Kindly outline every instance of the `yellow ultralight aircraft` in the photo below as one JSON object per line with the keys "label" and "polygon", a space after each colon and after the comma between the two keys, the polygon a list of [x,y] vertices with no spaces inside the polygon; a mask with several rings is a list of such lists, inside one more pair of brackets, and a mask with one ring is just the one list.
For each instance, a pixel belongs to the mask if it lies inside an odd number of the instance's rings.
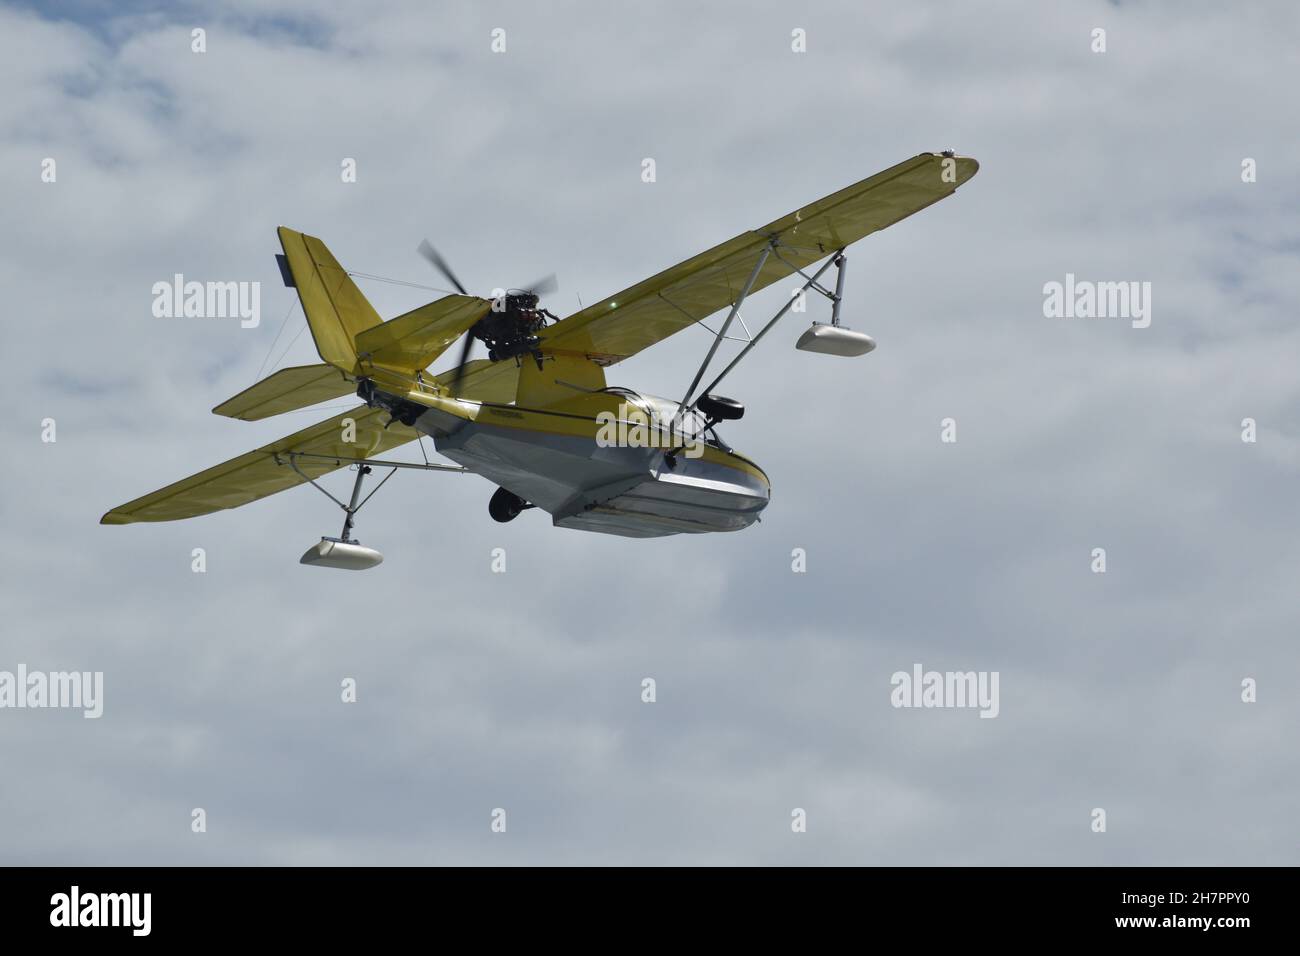
{"label": "yellow ultralight aircraft", "polygon": [[[309,548],[301,563],[355,569],[375,566],[383,556],[350,537],[364,479],[374,466],[401,468],[473,472],[499,486],[488,506],[494,520],[509,521],[530,506],[549,512],[555,526],[635,537],[742,529],[755,522],[770,500],[770,482],[758,465],[727,446],[716,433],[717,422],[741,418],[743,406],[712,391],[810,288],[832,302],[831,323],[814,323],[796,343],[799,349],[838,355],[864,355],[875,341],[838,323],[845,278],[845,247],[950,195],[978,171],[977,161],[947,152],[918,155],[753,231],[749,231],[559,321],[538,304],[554,279],[488,299],[470,295],[427,240],[419,251],[461,291],[384,322],[321,240],[280,227],[285,284],[296,288],[322,364],[282,369],[215,408],[214,413],[251,422],[356,392],[364,405],[115,508],[101,518],[104,524],[176,520],[239,506],[297,485],[315,480],[347,465],[358,469],[349,504],[330,496],[347,514],[341,535]],[[730,307],[681,402],[607,386],[604,370],[674,333]],[[747,343],[734,360],[703,389],[697,388],[747,296],[794,273],[806,280],[798,292]],[[375,456],[427,434],[456,466],[385,461]],[[464,342],[458,367],[438,376],[425,375],[429,365],[463,335]],[[470,360],[475,340],[488,346],[488,359]],[[838,271],[833,290],[818,280],[833,264]]]}

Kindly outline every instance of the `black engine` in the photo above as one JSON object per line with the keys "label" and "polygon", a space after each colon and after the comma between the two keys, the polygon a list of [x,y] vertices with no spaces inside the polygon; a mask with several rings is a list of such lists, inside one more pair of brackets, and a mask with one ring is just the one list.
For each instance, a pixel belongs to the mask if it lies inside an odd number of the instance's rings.
{"label": "black engine", "polygon": [[493,302],[493,309],[470,329],[470,334],[487,345],[489,359],[494,362],[531,353],[540,363],[541,357],[538,348],[540,340],[537,334],[546,324],[547,319],[556,322],[556,317],[538,305],[539,299],[536,293],[512,290]]}

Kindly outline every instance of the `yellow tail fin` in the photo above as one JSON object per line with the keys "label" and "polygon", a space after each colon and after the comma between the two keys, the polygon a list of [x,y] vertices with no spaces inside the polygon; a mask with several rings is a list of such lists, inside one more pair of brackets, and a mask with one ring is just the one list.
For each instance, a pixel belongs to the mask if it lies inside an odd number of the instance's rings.
{"label": "yellow tail fin", "polygon": [[287,262],[319,354],[324,361],[349,373],[357,372],[356,335],[381,323],[379,316],[343,268],[320,240],[281,226],[278,231]]}

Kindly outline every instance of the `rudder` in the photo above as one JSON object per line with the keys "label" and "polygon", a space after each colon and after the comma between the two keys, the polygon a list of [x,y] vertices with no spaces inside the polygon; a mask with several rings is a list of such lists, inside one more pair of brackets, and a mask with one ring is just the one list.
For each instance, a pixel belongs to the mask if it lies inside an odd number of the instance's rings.
{"label": "rudder", "polygon": [[281,226],[277,231],[318,352],[324,361],[349,373],[357,372],[356,335],[381,323],[380,317],[344,269],[321,240]]}

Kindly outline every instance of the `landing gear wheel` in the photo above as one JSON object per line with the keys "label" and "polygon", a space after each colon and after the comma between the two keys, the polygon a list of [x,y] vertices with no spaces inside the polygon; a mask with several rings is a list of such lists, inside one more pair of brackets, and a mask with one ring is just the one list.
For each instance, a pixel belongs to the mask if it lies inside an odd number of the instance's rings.
{"label": "landing gear wheel", "polygon": [[523,499],[503,488],[498,488],[490,500],[488,508],[490,515],[495,521],[503,523],[513,520],[524,510],[530,506]]}

